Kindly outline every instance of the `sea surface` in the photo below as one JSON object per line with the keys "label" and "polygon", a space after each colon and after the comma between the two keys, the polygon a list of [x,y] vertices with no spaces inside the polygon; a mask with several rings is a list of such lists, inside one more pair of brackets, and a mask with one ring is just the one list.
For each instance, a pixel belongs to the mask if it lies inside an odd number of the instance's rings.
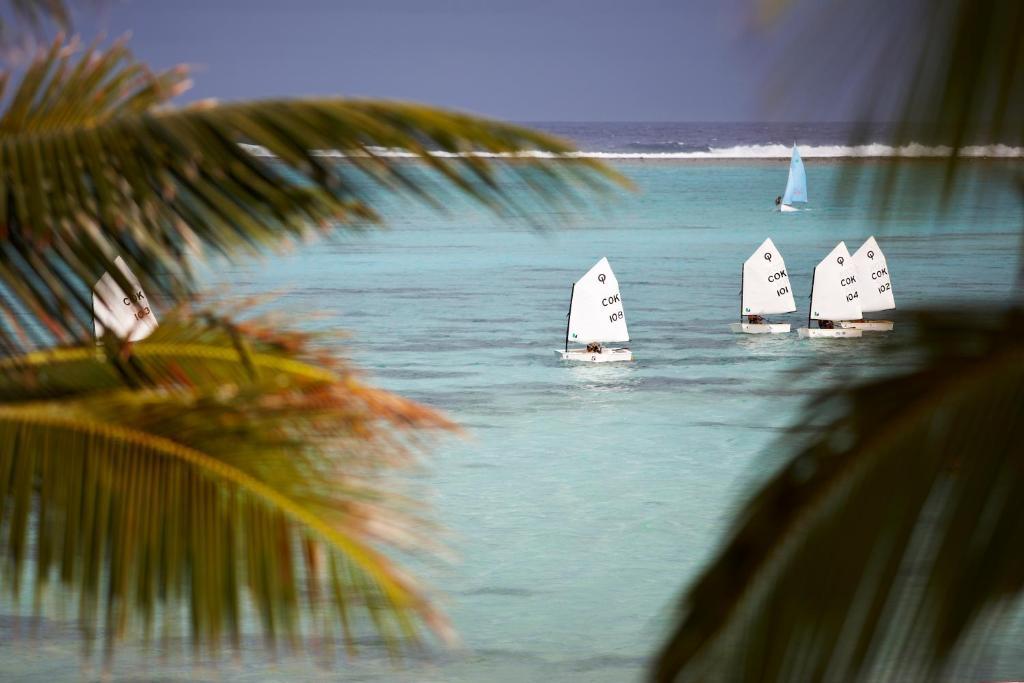
{"label": "sea surface", "polygon": [[[413,667],[396,669],[377,654],[327,670],[287,656],[267,667],[258,636],[247,641],[244,660],[220,672],[152,657],[143,664],[131,647],[118,658],[113,678],[127,680],[188,680],[629,681],[640,679],[651,652],[660,644],[679,593],[713,555],[750,488],[771,473],[787,450],[781,433],[797,420],[812,388],[899,368],[902,360],[875,355],[880,339],[800,341],[795,334],[764,337],[730,335],[728,325],[737,318],[740,264],[769,236],[785,258],[800,311],[776,318],[800,325],[805,319],[812,268],[841,239],[853,250],[873,234],[888,258],[897,305],[895,335],[908,335],[907,311],[920,306],[973,307],[1019,296],[1017,278],[1024,212],[1012,182],[1020,160],[973,160],[946,193],[946,211],[938,212],[943,165],[919,160],[898,185],[884,223],[878,215],[883,196],[876,181],[892,167],[886,162],[808,158],[809,210],[783,215],[771,209],[785,185],[787,160],[625,159],[611,161],[637,187],[588,210],[544,216],[549,228],[504,222],[469,202],[450,201],[444,214],[404,201],[387,206],[388,229],[303,246],[286,255],[217,268],[206,276],[208,287],[229,298],[276,292],[271,307],[308,329],[351,334],[337,349],[365,371],[372,382],[442,410],[465,429],[465,436],[440,440],[426,459],[423,480],[455,559],[421,567],[463,640],[462,650],[436,653]],[[553,351],[563,345],[570,284],[603,256],[608,257],[620,284],[635,362],[593,366],[562,363]],[[7,627],[0,648],[0,678],[44,681],[77,676],[79,645],[70,627],[40,641]],[[653,133],[592,124],[589,134],[575,133],[584,149],[677,143],[711,147],[710,133],[689,143],[683,127]],[[990,680],[1024,673],[1020,622],[1014,632],[993,641],[983,676]],[[725,140],[721,146],[791,144],[792,130]],[[817,145],[841,145],[838,134],[810,126],[799,137]],[[547,127],[572,137],[576,124]]]}

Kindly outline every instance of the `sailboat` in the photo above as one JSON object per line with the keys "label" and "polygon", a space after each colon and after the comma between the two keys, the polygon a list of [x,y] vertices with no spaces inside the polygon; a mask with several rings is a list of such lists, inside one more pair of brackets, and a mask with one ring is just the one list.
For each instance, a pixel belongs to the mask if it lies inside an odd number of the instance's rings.
{"label": "sailboat", "polygon": [[810,329],[811,320],[837,322],[861,319],[862,314],[857,286],[857,279],[850,255],[844,242],[840,242],[815,268],[812,281],[812,290],[808,318],[808,327],[798,329],[799,338],[846,338],[863,336],[861,329],[835,328],[821,328],[821,321],[818,328]]}
{"label": "sailboat", "polygon": [[[625,342],[629,339],[618,282],[606,258],[602,258],[581,278],[573,284],[567,323],[564,350],[554,351],[564,360],[595,362],[627,361],[633,359],[629,348],[605,348],[600,344],[610,342]],[[569,348],[570,343],[583,344],[586,348]]]}
{"label": "sailboat", "polygon": [[786,188],[779,208],[781,212],[795,212],[800,210],[791,205],[797,202],[804,203],[808,202],[807,191],[807,185],[805,169],[795,142],[792,149],[791,160]]}
{"label": "sailboat", "polygon": [[796,307],[784,261],[770,238],[767,238],[744,263],[741,272],[740,313],[740,322],[731,324],[731,331],[737,333],[759,334],[790,333],[790,323],[753,323],[744,321],[746,316],[786,313],[795,311]]}
{"label": "sailboat", "polygon": [[139,282],[122,258],[118,256],[113,262],[131,287],[131,293],[125,292],[110,273],[105,273],[95,284],[92,293],[95,337],[99,339],[108,331],[121,340],[134,342],[146,338],[155,330],[158,324],[155,315]]}
{"label": "sailboat", "polygon": [[[872,235],[864,243],[851,257],[857,273],[861,308],[863,313],[871,313],[895,309],[895,302],[885,256]],[[840,323],[842,327],[852,328],[868,331],[892,331],[894,321],[886,320],[864,320]]]}

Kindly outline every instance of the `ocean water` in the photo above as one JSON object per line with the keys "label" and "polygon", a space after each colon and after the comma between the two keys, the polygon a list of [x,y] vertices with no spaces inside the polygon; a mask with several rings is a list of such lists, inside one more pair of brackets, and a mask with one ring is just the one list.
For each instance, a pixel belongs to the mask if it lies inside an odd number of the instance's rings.
{"label": "ocean water", "polygon": [[[281,308],[316,312],[316,327],[353,333],[345,351],[381,385],[443,410],[467,429],[466,439],[441,444],[428,464],[438,519],[449,529],[455,564],[429,573],[467,649],[429,665],[436,680],[632,680],[641,674],[645,659],[659,641],[674,597],[713,552],[748,487],[770,471],[779,456],[773,446],[817,381],[876,370],[866,354],[880,338],[820,343],[798,340],[795,334],[766,338],[731,336],[726,325],[736,319],[740,263],[769,235],[786,258],[800,311],[784,318],[797,327],[805,317],[812,267],[842,238],[853,248],[872,233],[886,252],[900,309],[938,302],[965,306],[1012,296],[1022,214],[1002,163],[978,165],[945,217],[924,210],[928,196],[905,196],[884,228],[873,220],[872,203],[862,196],[841,196],[843,164],[808,162],[812,199],[809,212],[784,216],[769,209],[785,178],[786,166],[777,164],[621,163],[639,191],[558,231],[542,232],[502,224],[472,207],[459,206],[446,218],[421,209],[397,210],[387,232],[308,249],[260,267],[244,268],[225,277],[243,292],[284,291]],[[562,346],[570,284],[602,256],[608,256],[619,280],[636,362],[591,367],[561,363],[552,351]],[[998,185],[981,195],[968,190],[983,183]],[[918,170],[925,176],[940,170],[931,164]],[[896,311],[897,334],[907,334]],[[871,175],[886,166],[861,169]]]}
{"label": "ocean water", "polygon": [[[256,636],[246,647],[246,660],[218,674],[174,660],[141,662],[130,647],[118,660],[115,679],[322,679],[436,681],[636,681],[662,638],[678,594],[714,553],[744,496],[780,462],[780,433],[796,419],[811,388],[900,366],[901,360],[871,355],[880,339],[806,341],[793,334],[768,337],[731,335],[727,326],[737,318],[740,265],[766,236],[773,239],[786,261],[800,311],[780,318],[798,326],[805,318],[812,267],[841,239],[853,250],[874,233],[888,259],[897,305],[895,335],[907,335],[906,310],[925,305],[971,306],[1015,297],[1023,209],[1011,181],[1020,161],[972,161],[949,195],[948,212],[935,211],[936,183],[905,182],[884,224],[878,221],[873,181],[890,167],[886,163],[808,159],[810,210],[785,216],[770,209],[785,185],[787,161],[614,161],[638,189],[568,218],[568,225],[544,230],[500,221],[474,205],[453,201],[444,214],[400,201],[388,207],[388,229],[305,246],[284,256],[215,269],[207,285],[228,297],[277,292],[271,306],[303,327],[352,335],[337,347],[375,383],[442,410],[464,428],[465,436],[439,440],[426,462],[422,479],[455,560],[420,567],[463,640],[461,650],[435,653],[413,667],[396,669],[376,654],[325,671],[304,660],[284,658],[267,668]],[[559,362],[571,283],[603,255],[608,257],[619,281],[636,361],[627,364],[577,365]],[[25,636],[0,642],[0,674],[39,681],[76,675],[78,649],[71,631],[60,631],[41,646],[24,648]],[[995,642],[985,673],[992,679],[1024,670],[1020,635]],[[940,164],[920,161],[910,173],[915,181],[941,179]]]}

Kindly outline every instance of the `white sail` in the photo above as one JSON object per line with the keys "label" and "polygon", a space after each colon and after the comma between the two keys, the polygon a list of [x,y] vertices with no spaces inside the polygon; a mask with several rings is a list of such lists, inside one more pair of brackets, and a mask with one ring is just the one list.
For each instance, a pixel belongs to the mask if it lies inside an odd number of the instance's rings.
{"label": "white sail", "polygon": [[126,280],[132,285],[130,294],[126,294],[109,273],[105,273],[93,288],[93,308],[95,334],[98,340],[107,330],[119,338],[128,341],[138,341],[150,335],[157,326],[157,321],[138,280],[119,255],[114,262]]}
{"label": "white sail", "polygon": [[606,258],[602,259],[574,284],[567,331],[567,342],[586,344],[592,342],[621,342],[629,340],[625,317],[617,280]]}
{"label": "white sail", "polygon": [[861,308],[864,313],[890,310],[896,307],[886,260],[874,237],[870,236],[864,243],[853,255],[852,259],[857,272]]}
{"label": "white sail", "polygon": [[821,320],[840,321],[861,319],[862,315],[856,273],[850,255],[844,242],[840,242],[815,268],[810,311],[810,318]]}
{"label": "white sail", "polygon": [[765,240],[745,262],[743,268],[742,315],[760,315],[784,313],[795,311],[796,306],[785,264],[783,259],[770,238]]}
{"label": "white sail", "polygon": [[800,202],[804,203],[808,202],[806,174],[804,166],[795,142],[792,149],[791,163],[785,191],[782,200],[782,205],[788,207],[796,202]]}

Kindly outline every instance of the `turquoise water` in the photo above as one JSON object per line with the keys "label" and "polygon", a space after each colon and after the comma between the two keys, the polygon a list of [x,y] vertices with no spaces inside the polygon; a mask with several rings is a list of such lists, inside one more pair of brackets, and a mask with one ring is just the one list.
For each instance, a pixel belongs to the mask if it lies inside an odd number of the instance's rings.
{"label": "turquoise water", "polygon": [[[930,211],[936,186],[909,186],[883,227],[872,210],[880,198],[863,188],[853,193],[842,162],[807,162],[812,210],[783,216],[769,209],[785,178],[786,163],[621,163],[640,190],[552,232],[502,223],[478,209],[458,203],[444,216],[416,206],[394,206],[388,231],[305,246],[289,255],[220,270],[209,285],[236,295],[281,291],[273,306],[303,326],[352,334],[341,348],[375,383],[441,409],[466,428],[465,438],[441,441],[428,459],[426,482],[456,560],[424,570],[464,641],[464,650],[437,656],[423,668],[397,672],[373,657],[344,667],[359,679],[613,681],[636,679],[662,636],[673,600],[712,553],[749,486],[770,471],[781,453],[774,442],[795,417],[810,385],[878,369],[867,353],[879,340],[799,341],[795,334],[766,338],[730,335],[727,325],[737,317],[740,263],[768,236],[785,256],[800,312],[783,318],[798,326],[804,317],[812,267],[842,238],[852,250],[874,233],[887,255],[898,305],[896,335],[907,334],[903,310],[927,304],[965,305],[1012,297],[1023,211],[1010,183],[1010,163],[977,162],[951,195],[948,214]],[[562,345],[570,284],[602,256],[608,257],[619,279],[636,362],[602,366],[564,365],[552,351]],[[37,680],[77,667],[75,647],[58,643],[29,653],[0,644],[0,658]],[[242,666],[223,675],[232,677],[329,677],[304,663],[286,660],[270,670]],[[146,671],[173,679],[206,677],[170,661]],[[1021,665],[1021,651],[993,660],[995,669]],[[130,654],[117,667],[126,678],[139,675]],[[889,167],[868,163],[858,168],[869,177]],[[922,163],[917,174],[937,177],[940,167]]]}

